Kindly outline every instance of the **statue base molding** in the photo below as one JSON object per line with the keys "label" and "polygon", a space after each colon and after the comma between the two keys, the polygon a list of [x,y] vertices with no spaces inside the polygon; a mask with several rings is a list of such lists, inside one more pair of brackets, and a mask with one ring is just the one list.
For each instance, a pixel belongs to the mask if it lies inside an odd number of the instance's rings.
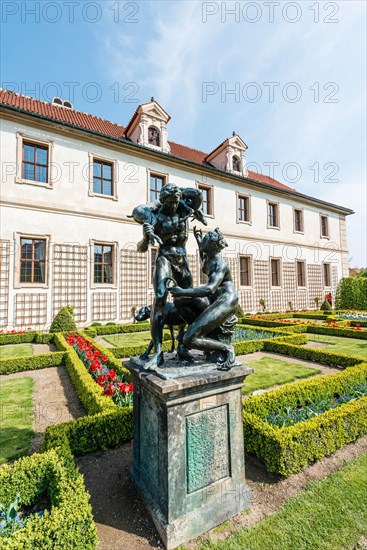
{"label": "statue base molding", "polygon": [[230,371],[219,371],[217,365],[200,362],[190,365],[175,364],[174,357],[166,359],[166,367],[152,373],[144,370],[135,358],[123,363],[131,372],[134,384],[134,461],[131,476],[167,550],[171,550],[222,523],[250,506],[250,492],[245,481],[241,390],[245,379],[253,370],[238,362]]}

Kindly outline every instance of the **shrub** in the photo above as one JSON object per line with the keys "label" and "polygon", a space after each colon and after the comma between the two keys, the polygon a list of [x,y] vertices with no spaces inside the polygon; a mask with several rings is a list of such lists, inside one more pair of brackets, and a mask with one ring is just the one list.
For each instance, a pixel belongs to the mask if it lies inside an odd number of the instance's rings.
{"label": "shrub", "polygon": [[97,540],[97,535],[89,500],[89,495],[85,489],[83,478],[71,463],[65,459],[55,450],[51,450],[46,453],[37,454],[17,460],[14,464],[3,466],[0,470],[0,502],[9,505],[20,491],[22,504],[27,505],[33,504],[39,496],[46,492],[50,498],[52,506],[51,510],[45,510],[43,516],[30,519],[22,528],[15,531],[8,536],[0,536],[0,548],[10,550],[32,550],[36,548],[41,548],[45,550],[68,550],[72,548],[76,550],[92,550],[96,548]]}
{"label": "shrub", "polygon": [[366,383],[367,379],[367,364],[365,363],[351,369],[347,369],[342,373],[332,375],[320,376],[315,379],[288,384],[267,393],[246,399],[243,406],[244,432],[245,447],[247,451],[255,454],[264,461],[268,471],[288,476],[301,470],[314,461],[330,454],[346,444],[367,433],[366,415],[367,411],[367,398],[363,397],[357,401],[353,401],[327,411],[312,419],[284,428],[279,428],[271,425],[264,420],[266,416],[284,407],[292,407],[305,406],[309,401],[326,396],[341,395],[351,384]]}
{"label": "shrub", "polygon": [[239,319],[245,316],[245,313],[241,305],[239,303],[236,307],[234,314],[239,318],[237,319]]}
{"label": "shrub", "polygon": [[343,337],[348,338],[353,338],[365,340],[367,339],[367,331],[364,331],[356,329],[343,327],[338,327],[319,325],[307,325],[307,333],[323,334],[327,335]]}
{"label": "shrub", "polygon": [[0,360],[0,374],[10,374],[23,371],[42,369],[53,366],[58,366],[64,364],[66,354],[63,352],[52,352],[45,354],[41,354],[25,357],[16,357]]}
{"label": "shrub", "polygon": [[365,358],[359,357],[355,357],[344,354],[337,353],[311,348],[301,347],[293,342],[292,343],[284,342],[281,342],[279,338],[277,341],[266,340],[264,346],[264,350],[269,352],[278,353],[295,357],[309,361],[321,363],[334,367],[343,368],[355,366],[363,362]]}
{"label": "shrub", "polygon": [[342,278],[338,285],[335,300],[335,305],[336,309],[356,309],[367,310],[367,278],[363,277],[355,278],[351,277]]}
{"label": "shrub", "polygon": [[320,307],[321,311],[331,311],[332,309],[332,307],[330,303],[325,299]]}
{"label": "shrub", "polygon": [[115,406],[116,410],[112,412],[101,412],[93,415],[82,417],[78,419],[47,427],[44,436],[42,443],[42,451],[61,446],[65,449],[70,449],[73,454],[79,455],[98,450],[105,450],[119,446],[123,442],[131,440],[133,436],[133,411],[132,407],[119,409]]}
{"label": "shrub", "polygon": [[150,324],[145,322],[133,324],[119,324],[99,326],[95,326],[92,328],[88,327],[88,328],[84,330],[90,337],[91,335],[91,330],[94,334],[94,336],[99,335],[103,336],[104,335],[135,332],[150,331]]}
{"label": "shrub", "polygon": [[56,333],[70,331],[76,331],[77,329],[73,316],[73,309],[69,306],[61,308],[55,317],[51,325],[50,329],[50,333]]}

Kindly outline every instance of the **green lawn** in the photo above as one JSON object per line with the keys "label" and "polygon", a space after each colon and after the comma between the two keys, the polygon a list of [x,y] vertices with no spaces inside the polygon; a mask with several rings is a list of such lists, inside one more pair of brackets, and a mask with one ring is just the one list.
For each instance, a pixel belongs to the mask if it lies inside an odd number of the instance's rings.
{"label": "green lawn", "polygon": [[334,352],[348,354],[354,356],[358,356],[363,357],[367,360],[367,341],[358,339],[351,338],[347,338],[323,335],[313,334],[308,334],[307,337],[309,342],[316,342],[320,343],[325,344],[325,346],[317,349],[323,349]]}
{"label": "green lawn", "polygon": [[207,542],[200,546],[201,550],[325,550],[341,550],[352,549],[362,537],[367,535],[366,507],[367,501],[367,455],[362,455],[335,474],[320,481],[309,484],[305,492],[298,496],[291,499],[275,513],[269,516],[255,526],[245,530],[240,531],[226,540],[217,542]]}
{"label": "green lawn", "polygon": [[19,344],[15,345],[6,345],[0,346],[0,359],[4,359],[14,357],[26,356],[33,355],[33,348],[32,344]]}
{"label": "green lawn", "polygon": [[[110,335],[103,336],[103,339],[115,347],[133,346],[144,345],[148,345],[151,339],[151,335],[149,331],[142,331],[144,332],[128,333],[124,333],[120,334]],[[165,334],[169,334],[169,332],[165,331]]]}
{"label": "green lawn", "polygon": [[246,378],[243,394],[247,394],[255,390],[264,389],[277,385],[288,383],[297,379],[306,378],[320,373],[320,370],[270,357],[263,357],[259,359],[253,358],[246,355],[245,364],[255,369],[255,373]]}
{"label": "green lawn", "polygon": [[0,381],[0,401],[1,405],[0,426],[0,464],[27,454],[33,434],[32,425],[34,415],[32,405],[32,397],[34,382],[32,378],[28,377]]}

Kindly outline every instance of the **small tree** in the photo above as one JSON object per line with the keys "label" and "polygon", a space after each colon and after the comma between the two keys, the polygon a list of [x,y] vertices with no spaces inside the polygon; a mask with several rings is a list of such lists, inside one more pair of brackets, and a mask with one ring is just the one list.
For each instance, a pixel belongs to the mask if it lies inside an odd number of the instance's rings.
{"label": "small tree", "polygon": [[239,303],[236,307],[235,312],[235,314],[239,319],[245,316],[245,313],[241,305]]}
{"label": "small tree", "polygon": [[266,310],[266,301],[264,299],[260,299],[259,302],[259,303],[263,309],[264,313]]}
{"label": "small tree", "polygon": [[68,306],[61,308],[53,320],[50,329],[49,333],[62,332],[73,331],[77,330],[77,328],[73,316],[74,310],[72,306]]}
{"label": "small tree", "polygon": [[328,300],[325,299],[322,304],[320,308],[320,310],[324,311],[328,311],[332,310],[332,307]]}
{"label": "small tree", "polygon": [[315,305],[316,303],[316,308],[319,309],[319,307],[320,297],[316,296],[314,299]]}

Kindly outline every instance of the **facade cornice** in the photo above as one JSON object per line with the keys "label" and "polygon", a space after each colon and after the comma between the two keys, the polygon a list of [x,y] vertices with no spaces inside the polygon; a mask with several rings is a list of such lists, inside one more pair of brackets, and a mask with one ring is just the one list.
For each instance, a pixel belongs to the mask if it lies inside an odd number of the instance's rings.
{"label": "facade cornice", "polygon": [[[124,151],[140,157],[174,166],[201,174],[207,174],[216,179],[239,186],[264,191],[280,197],[287,197],[302,204],[306,204],[321,208],[344,215],[349,215],[355,213],[351,209],[331,203],[294,191],[283,189],[249,178],[229,173],[212,166],[208,166],[167,153],[151,149],[135,143],[125,138],[118,138],[101,133],[42,115],[2,103],[0,103],[0,113],[10,120],[19,120],[28,125],[49,129],[51,127],[53,131],[63,134],[72,132],[84,141],[102,143],[108,147],[112,147],[118,150],[124,149]],[[36,119],[38,124],[33,123]],[[32,124],[28,123],[32,119]]]}

